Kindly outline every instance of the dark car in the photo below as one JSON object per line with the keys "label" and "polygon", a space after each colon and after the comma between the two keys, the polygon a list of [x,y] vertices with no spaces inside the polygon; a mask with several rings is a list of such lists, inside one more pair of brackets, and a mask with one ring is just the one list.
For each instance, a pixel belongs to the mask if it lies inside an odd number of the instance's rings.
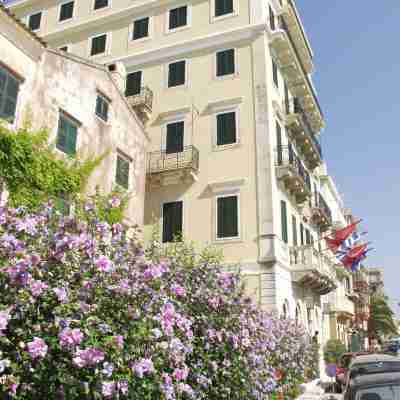
{"label": "dark car", "polygon": [[352,360],[358,356],[367,354],[369,353],[363,352],[350,352],[342,354],[342,355],[339,360],[339,362],[336,369],[336,390],[337,392],[341,392],[344,388],[347,380],[348,370]]}
{"label": "dark car", "polygon": [[383,373],[360,375],[351,380],[347,391],[344,398],[346,400],[400,400],[400,372],[386,372],[388,373]]}
{"label": "dark car", "polygon": [[400,341],[398,338],[396,339],[391,340],[384,345],[383,351],[388,353],[399,354],[400,352]]}

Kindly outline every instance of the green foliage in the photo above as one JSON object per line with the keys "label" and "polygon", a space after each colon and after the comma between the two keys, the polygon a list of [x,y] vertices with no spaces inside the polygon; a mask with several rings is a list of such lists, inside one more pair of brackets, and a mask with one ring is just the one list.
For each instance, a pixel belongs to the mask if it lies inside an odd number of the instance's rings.
{"label": "green foliage", "polygon": [[370,317],[368,323],[368,329],[370,337],[378,338],[383,335],[398,334],[398,329],[394,320],[394,313],[390,307],[385,296],[375,294],[371,296],[370,305]]}
{"label": "green foliage", "polygon": [[346,347],[340,340],[332,339],[327,342],[327,343],[324,349],[324,359],[326,363],[338,364],[340,358],[342,354],[346,352]]}
{"label": "green foliage", "polygon": [[48,142],[48,131],[44,129],[34,132],[27,126],[23,127],[16,132],[12,131],[0,124],[0,179],[4,181],[9,192],[9,205],[14,206],[24,206],[30,209],[34,210],[49,199],[56,199],[67,196],[69,201],[74,200],[75,196],[83,190],[91,173],[102,160],[104,156],[82,162],[77,159],[65,159],[57,156]]}

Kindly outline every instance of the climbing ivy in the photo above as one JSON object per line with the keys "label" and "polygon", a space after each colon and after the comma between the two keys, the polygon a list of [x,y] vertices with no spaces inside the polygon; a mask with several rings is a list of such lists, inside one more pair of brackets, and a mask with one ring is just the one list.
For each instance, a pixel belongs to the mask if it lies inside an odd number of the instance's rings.
{"label": "climbing ivy", "polygon": [[0,180],[4,182],[9,193],[9,205],[18,207],[23,206],[33,210],[50,199],[58,199],[65,197],[72,202],[76,196],[83,191],[91,173],[101,162],[104,156],[81,161],[76,158],[65,158],[57,156],[49,142],[49,135],[47,130],[32,131],[29,125],[23,127],[14,132],[4,125],[0,125]]}

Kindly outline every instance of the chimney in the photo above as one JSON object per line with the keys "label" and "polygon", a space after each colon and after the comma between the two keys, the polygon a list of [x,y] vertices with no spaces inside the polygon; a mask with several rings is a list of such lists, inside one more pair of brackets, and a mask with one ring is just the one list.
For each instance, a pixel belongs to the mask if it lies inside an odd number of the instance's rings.
{"label": "chimney", "polygon": [[122,93],[125,93],[126,83],[126,70],[124,64],[121,62],[116,62],[108,65],[108,69],[110,72],[113,78],[119,89]]}

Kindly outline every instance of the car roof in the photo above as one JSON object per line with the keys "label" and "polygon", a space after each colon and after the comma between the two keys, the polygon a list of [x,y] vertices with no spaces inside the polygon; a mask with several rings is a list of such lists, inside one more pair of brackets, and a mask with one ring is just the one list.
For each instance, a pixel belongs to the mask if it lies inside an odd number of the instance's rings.
{"label": "car roof", "polygon": [[391,355],[385,354],[370,354],[368,355],[364,355],[356,356],[352,361],[350,367],[356,366],[358,364],[379,363],[377,362],[400,362],[400,358]]}
{"label": "car roof", "polygon": [[355,378],[350,382],[350,386],[355,387],[372,385],[374,384],[395,383],[400,385],[400,372],[387,372],[385,373],[370,374],[364,375],[360,375]]}

